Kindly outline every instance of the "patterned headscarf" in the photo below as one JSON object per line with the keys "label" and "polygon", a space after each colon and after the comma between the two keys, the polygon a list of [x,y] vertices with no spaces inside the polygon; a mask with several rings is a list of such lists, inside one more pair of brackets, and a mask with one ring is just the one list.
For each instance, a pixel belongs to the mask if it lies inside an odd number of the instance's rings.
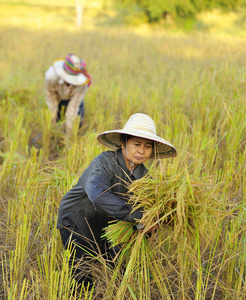
{"label": "patterned headscarf", "polygon": [[63,69],[70,75],[77,75],[80,73],[84,74],[88,79],[89,80],[88,87],[91,85],[91,81],[92,81],[91,77],[87,71],[85,67],[86,67],[86,64],[81,58],[79,64],[76,64],[78,66],[75,66],[75,63],[72,59],[71,56],[75,55],[71,53],[66,56],[65,61],[63,65]]}

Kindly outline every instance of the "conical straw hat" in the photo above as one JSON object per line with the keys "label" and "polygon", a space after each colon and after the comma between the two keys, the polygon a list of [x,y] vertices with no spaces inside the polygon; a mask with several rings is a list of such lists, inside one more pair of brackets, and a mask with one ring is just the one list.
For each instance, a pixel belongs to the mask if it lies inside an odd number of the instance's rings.
{"label": "conical straw hat", "polygon": [[100,134],[97,138],[99,142],[108,147],[114,150],[120,149],[121,145],[121,139],[120,141],[121,134],[125,134],[134,136],[148,139],[154,141],[155,146],[150,158],[164,158],[173,157],[177,156],[177,152],[175,148],[172,144],[160,137],[156,133],[156,129],[155,124],[152,118],[145,114],[141,113],[136,113],[131,116],[125,125],[123,129],[116,130],[106,131]]}

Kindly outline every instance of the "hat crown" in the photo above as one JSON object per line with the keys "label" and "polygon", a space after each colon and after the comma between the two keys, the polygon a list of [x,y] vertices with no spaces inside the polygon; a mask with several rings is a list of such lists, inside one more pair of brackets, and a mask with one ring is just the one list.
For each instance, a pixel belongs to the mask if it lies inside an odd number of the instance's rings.
{"label": "hat crown", "polygon": [[140,113],[136,113],[129,118],[123,129],[123,130],[130,131],[139,132],[145,132],[152,135],[156,135],[156,129],[155,124],[152,118],[145,114]]}
{"label": "hat crown", "polygon": [[71,56],[70,54],[70,59],[74,66],[77,68],[81,67],[81,62],[80,58],[73,54]]}
{"label": "hat crown", "polygon": [[80,58],[73,54],[68,54],[65,59],[63,66],[64,71],[68,73],[70,75],[78,75],[82,73],[83,73],[84,67]]}

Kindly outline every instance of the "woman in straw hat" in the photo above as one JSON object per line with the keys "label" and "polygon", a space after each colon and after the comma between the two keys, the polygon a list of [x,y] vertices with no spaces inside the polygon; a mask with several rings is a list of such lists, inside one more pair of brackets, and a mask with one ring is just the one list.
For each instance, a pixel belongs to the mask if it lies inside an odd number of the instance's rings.
{"label": "woman in straw hat", "polygon": [[45,81],[44,86],[46,102],[48,106],[52,113],[52,122],[55,123],[61,118],[61,114],[63,110],[66,112],[66,129],[67,133],[70,133],[72,129],[72,123],[74,118],[79,115],[81,119],[80,126],[82,125],[82,119],[84,115],[84,105],[83,100],[86,92],[91,83],[91,78],[86,69],[86,65],[84,61],[77,56],[73,54],[68,54],[65,59],[60,59],[55,61],[52,66],[49,67],[45,74]]}
{"label": "woman in straw hat", "polygon": [[[74,187],[64,195],[61,201],[58,214],[58,222],[57,227],[60,231],[63,244],[67,248],[70,241],[75,242],[76,256],[79,260],[83,256],[83,262],[88,261],[89,257],[88,253],[96,254],[99,250],[102,255],[110,254],[110,258],[114,256],[114,249],[110,249],[107,241],[102,239],[103,228],[107,226],[109,221],[115,220],[123,220],[133,222],[142,218],[143,212],[139,210],[132,212],[132,207],[127,202],[127,198],[126,194],[128,190],[125,183],[141,178],[148,172],[143,164],[150,158],[162,158],[175,157],[177,154],[176,149],[167,141],[156,135],[156,130],[154,122],[147,114],[137,113],[130,117],[123,129],[104,132],[97,137],[98,141],[116,151],[107,151],[102,153],[92,160],[91,164],[85,170]],[[84,281],[85,285],[92,283],[92,279],[90,275],[83,274],[81,278],[77,279],[79,282]]]}

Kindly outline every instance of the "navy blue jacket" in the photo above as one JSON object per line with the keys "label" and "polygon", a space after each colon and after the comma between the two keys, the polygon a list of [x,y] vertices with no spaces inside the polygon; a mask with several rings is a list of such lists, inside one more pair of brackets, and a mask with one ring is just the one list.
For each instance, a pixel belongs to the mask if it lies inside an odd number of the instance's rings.
{"label": "navy blue jacket", "polygon": [[58,222],[57,229],[67,228],[75,231],[91,241],[96,241],[99,245],[103,244],[101,237],[103,228],[107,226],[109,221],[114,219],[119,220],[124,220],[134,222],[142,217],[142,212],[138,210],[131,214],[132,208],[127,202],[129,196],[126,194],[128,190],[127,184],[134,180],[139,179],[147,174],[147,170],[143,164],[137,166],[132,173],[127,169],[121,149],[114,151],[106,151],[97,156],[85,170],[74,187],[65,194],[61,201],[58,214]]}

